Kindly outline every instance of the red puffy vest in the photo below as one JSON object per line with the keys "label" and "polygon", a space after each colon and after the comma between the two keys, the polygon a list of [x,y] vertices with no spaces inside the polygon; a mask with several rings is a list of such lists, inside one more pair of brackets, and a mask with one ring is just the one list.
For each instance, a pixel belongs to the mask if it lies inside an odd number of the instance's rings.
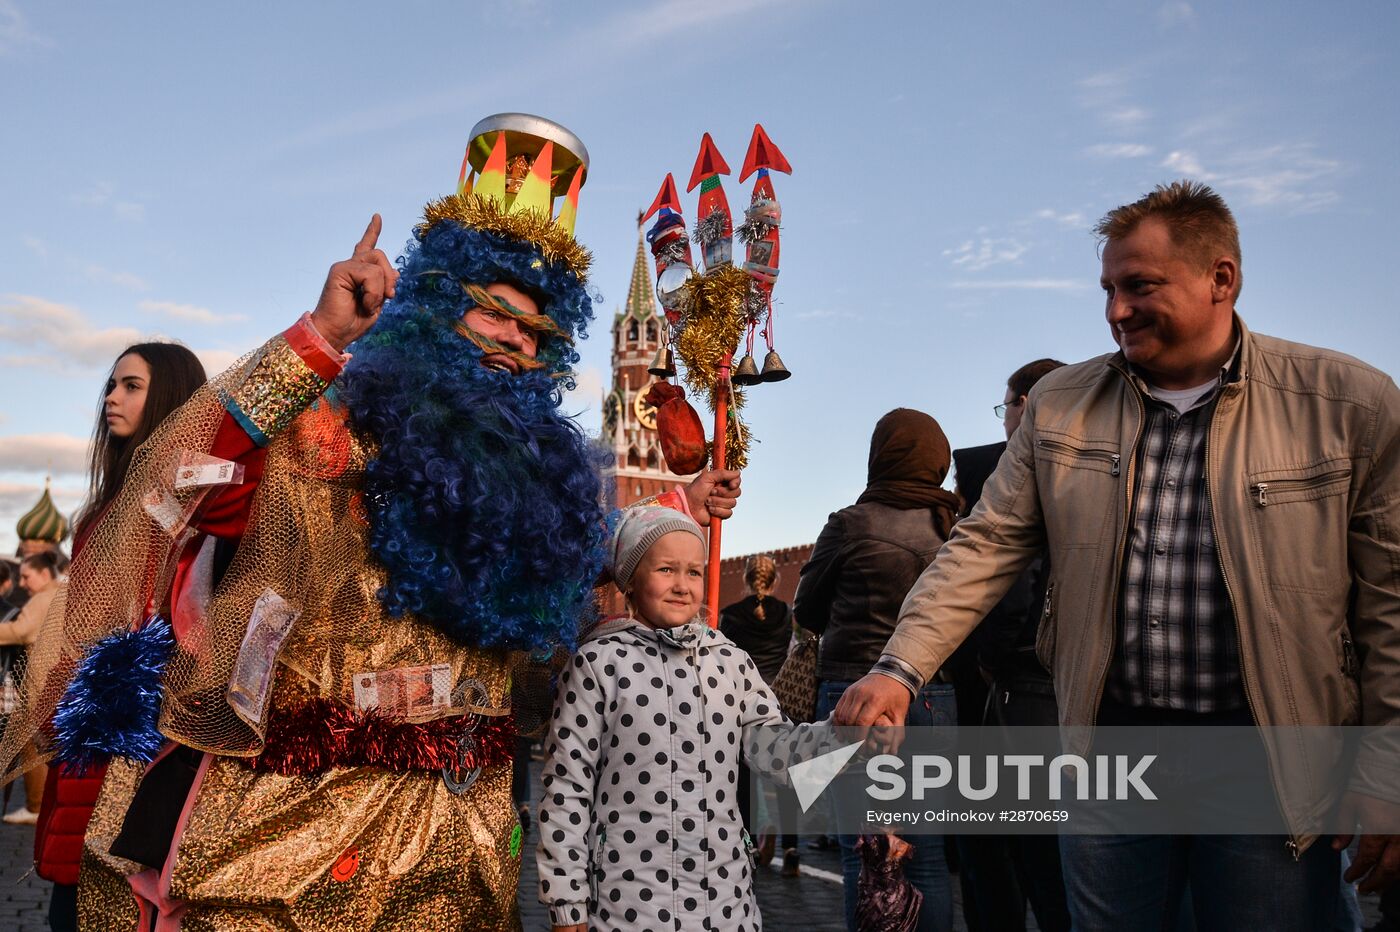
{"label": "red puffy vest", "polygon": [[58,766],[51,767],[48,773],[40,815],[36,828],[34,857],[38,876],[57,884],[76,885],[84,837],[106,770],[106,765],[94,768],[85,776],[77,776]]}

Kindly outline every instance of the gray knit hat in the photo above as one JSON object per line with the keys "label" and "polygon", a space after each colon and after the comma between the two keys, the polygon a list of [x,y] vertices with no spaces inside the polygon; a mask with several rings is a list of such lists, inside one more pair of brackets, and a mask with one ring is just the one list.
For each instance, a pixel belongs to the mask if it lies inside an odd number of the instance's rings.
{"label": "gray knit hat", "polygon": [[685,531],[693,534],[704,544],[706,540],[703,532],[694,520],[677,510],[661,506],[642,506],[624,510],[619,518],[612,541],[608,568],[619,589],[626,591],[643,556],[664,535],[678,531]]}

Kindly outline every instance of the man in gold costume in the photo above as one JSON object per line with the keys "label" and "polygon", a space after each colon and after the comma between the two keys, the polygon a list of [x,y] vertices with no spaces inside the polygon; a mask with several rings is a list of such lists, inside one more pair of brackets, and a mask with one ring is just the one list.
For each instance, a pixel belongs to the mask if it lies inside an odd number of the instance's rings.
{"label": "man in gold costume", "polygon": [[[595,454],[577,425],[558,411],[592,308],[584,283],[590,257],[571,235],[587,153],[567,129],[537,117],[501,113],[476,125],[456,194],[430,204],[397,268],[378,247],[378,214],[348,259],[332,266],[315,309],[194,395],[137,453],[124,489],[87,539],[30,659],[23,710],[11,717],[0,760],[37,734],[48,755],[76,768],[112,760],[86,839],[78,902],[83,928],[161,930],[515,929],[521,832],[510,797],[511,754],[532,710],[520,698],[556,651],[572,647],[601,568],[607,526]],[[740,486],[736,472],[709,472],[663,500],[705,522],[730,515]]]}

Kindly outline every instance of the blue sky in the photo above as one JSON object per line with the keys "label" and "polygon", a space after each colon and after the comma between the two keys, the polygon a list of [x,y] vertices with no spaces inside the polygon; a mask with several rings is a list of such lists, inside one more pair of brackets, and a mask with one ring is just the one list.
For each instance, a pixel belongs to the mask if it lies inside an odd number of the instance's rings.
{"label": "blue sky", "polygon": [[[805,542],[863,487],[868,434],[880,413],[901,405],[935,414],[956,447],[1001,439],[992,410],[1012,369],[1040,355],[1075,361],[1112,349],[1098,290],[1093,220],[1165,180],[1191,176],[1217,186],[1241,221],[1245,288],[1238,308],[1253,329],[1350,352],[1394,375],[1400,368],[1396,252],[1400,5],[1161,3],[952,4],[768,0],[586,4],[555,2],[268,4],[61,4],[0,0],[0,549],[12,550],[14,519],[33,501],[50,469],[60,504],[71,509],[81,495],[83,453],[105,369],[128,341],[155,334],[178,338],[222,366],[313,307],[328,264],[347,255],[372,211],[385,216],[384,249],[396,256],[425,202],[452,189],[468,129],[484,114],[510,109],[541,113],[570,126],[589,146],[594,166],[582,195],[578,235],[596,254],[593,282],[604,298],[571,406],[595,430],[612,312],[624,299],[636,241],[635,215],[671,170],[684,182],[706,130],[737,171],[753,122],[761,121],[795,168],[774,180],[784,211],[782,274],[776,289],[778,345],[795,378],[751,392],[748,416],[757,438],[741,511],[725,533],[731,554]],[[746,203],[748,191],[729,179],[730,203]]]}

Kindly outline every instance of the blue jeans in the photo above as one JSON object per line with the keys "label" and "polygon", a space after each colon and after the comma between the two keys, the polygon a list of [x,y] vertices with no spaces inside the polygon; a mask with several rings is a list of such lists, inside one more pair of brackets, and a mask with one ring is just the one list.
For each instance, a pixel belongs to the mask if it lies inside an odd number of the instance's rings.
{"label": "blue jeans", "polygon": [[[942,836],[926,835],[901,836],[914,847],[914,855],[905,865],[905,876],[923,896],[917,932],[950,932],[953,926],[953,900]],[[923,689],[918,699],[911,701],[907,725],[955,725],[956,709],[953,686],[933,683]],[[844,900],[847,927],[850,932],[858,932],[855,920],[860,863],[855,847],[858,834],[838,833],[841,850]],[[852,683],[848,681],[822,681],[818,691],[816,717],[821,721],[833,711],[844,692]]]}
{"label": "blue jeans", "polygon": [[1197,932],[1231,932],[1248,929],[1307,932],[1332,929],[1339,907],[1339,855],[1324,838],[1317,841],[1296,862],[1280,836],[1113,836],[1061,835],[1060,844],[1070,912],[1075,932],[1170,932],[1177,927],[1187,885]]}

